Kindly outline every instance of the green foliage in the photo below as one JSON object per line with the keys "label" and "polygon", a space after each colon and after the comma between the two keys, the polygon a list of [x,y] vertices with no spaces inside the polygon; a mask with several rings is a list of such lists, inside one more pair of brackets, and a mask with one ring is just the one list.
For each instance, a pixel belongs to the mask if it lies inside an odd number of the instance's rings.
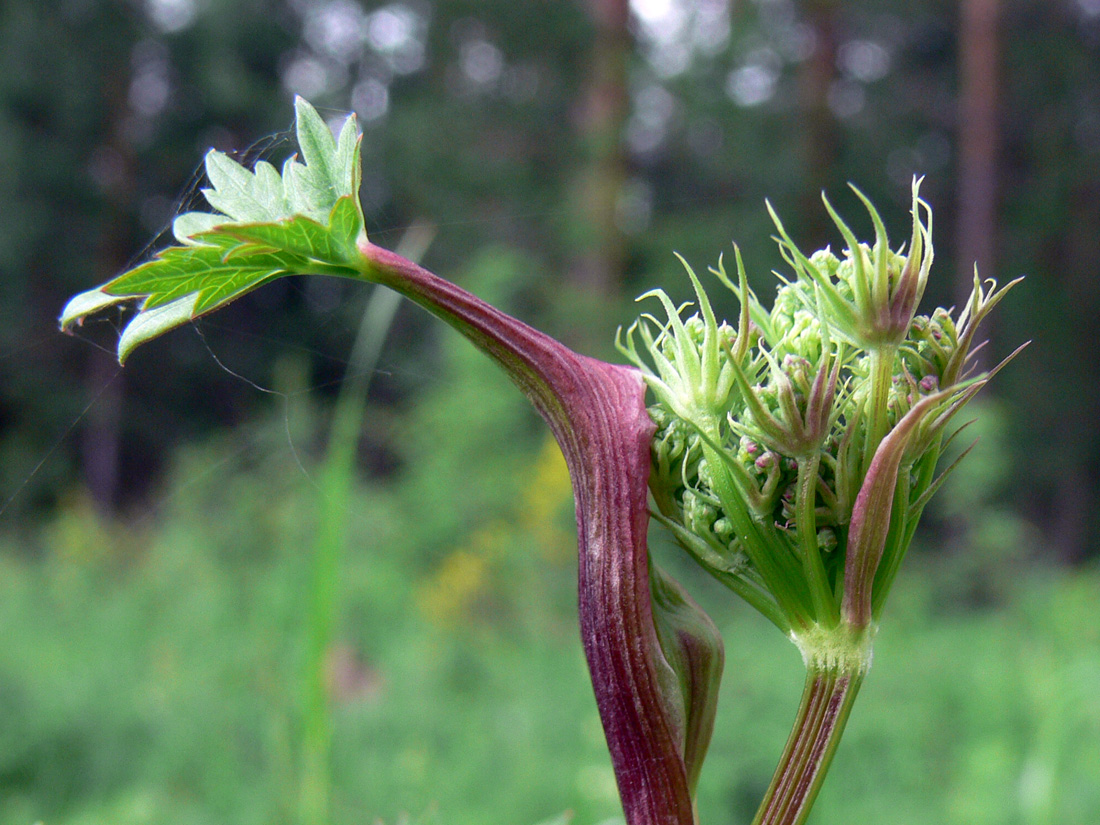
{"label": "green foliage", "polygon": [[[39,539],[43,557],[34,560],[7,545],[0,572],[0,616],[6,635],[0,650],[0,822],[66,825],[147,825],[216,822],[291,825],[292,731],[298,680],[300,611],[309,561],[303,556],[314,492],[286,451],[283,421],[192,449],[180,457],[159,516],[139,533],[105,521],[75,500]],[[538,821],[569,807],[576,825],[598,823],[617,812],[613,781],[575,638],[571,565],[539,542],[517,512],[487,543],[488,518],[459,530],[403,521],[424,489],[421,475],[409,472],[392,488],[360,487],[353,496],[351,535],[356,547],[342,576],[336,667],[333,824],[373,822],[457,825]],[[958,825],[1095,821],[1100,815],[1099,705],[1093,688],[1100,673],[1100,640],[1094,619],[1097,571],[1051,576],[1017,566],[1019,586],[982,610],[947,609],[937,597],[942,565],[922,557],[895,590],[891,624],[879,635],[879,656],[819,804],[816,820]],[[799,662],[750,610],[722,611],[730,672],[754,674],[727,680],[699,797],[701,819],[718,825],[740,825],[751,816],[797,702]],[[440,624],[418,598],[432,582],[430,555],[478,554],[488,565],[474,600]],[[472,469],[467,481],[495,497],[501,514],[516,477],[499,466]],[[518,404],[488,420],[486,427],[515,426]],[[441,437],[452,424],[437,404],[433,432]],[[728,601],[699,578],[708,607]],[[246,451],[226,461],[231,442]],[[217,474],[199,476],[217,461]]]}
{"label": "green foliage", "polygon": [[[445,817],[415,816],[413,822],[536,821],[568,805],[585,825],[615,813],[617,801],[576,638],[568,481],[563,468],[548,475],[535,468],[538,481],[517,513],[513,479],[530,475],[531,418],[520,397],[464,342],[452,337],[445,369],[460,385],[493,390],[494,402],[478,409],[445,386],[407,417],[414,434],[386,433],[411,464],[394,484],[352,490],[349,536],[357,552],[344,563],[337,590],[336,642],[326,657],[334,722],[334,821],[400,821],[399,812],[447,811]],[[220,822],[298,822],[293,812],[294,741],[300,667],[307,655],[301,612],[308,588],[314,489],[285,446],[286,424],[278,419],[267,432],[238,434],[182,456],[155,536],[138,537],[140,558],[102,560],[127,571],[123,576],[99,578],[67,545],[104,549],[116,545],[89,511],[74,511],[72,524],[49,538],[50,554],[89,592],[68,594],[64,618],[133,596],[125,629],[99,621],[105,637],[74,655],[74,666],[128,648],[131,666],[112,697],[108,680],[78,703],[89,744],[110,736],[95,727],[102,719],[142,717],[148,702],[185,692],[195,700],[157,716],[147,737],[110,755],[117,784],[68,796],[36,796],[24,787],[3,788],[0,797],[36,816],[110,822],[124,799],[144,797],[149,817],[190,807]],[[481,498],[476,509],[441,495],[429,515],[422,506],[444,464],[416,460],[425,440],[453,446],[444,462],[465,466],[470,494]],[[484,446],[504,434],[518,447],[495,459]],[[529,529],[501,524],[504,513],[525,520],[542,512]],[[62,775],[84,776],[86,767],[78,761],[58,767]],[[168,582],[188,578],[188,569],[197,577],[173,596]],[[49,625],[28,644],[60,634],[62,625]],[[457,425],[468,435],[461,445],[450,437]],[[37,774],[39,763],[23,763],[15,770]],[[211,779],[199,780],[205,750]],[[499,778],[499,788],[485,793],[487,776]],[[45,690],[50,680],[45,670],[33,690]],[[516,272],[509,267],[500,281],[514,285]],[[307,412],[297,407],[288,413],[298,423]],[[160,657],[172,662],[161,682]],[[218,479],[200,480],[212,464]],[[28,597],[39,586],[25,578]],[[585,721],[563,727],[562,718]]]}
{"label": "green foliage", "polygon": [[[341,568],[347,549],[348,506],[356,485],[356,459],[369,386],[401,298],[393,292],[377,285],[370,294],[335,406],[317,484],[317,524],[311,583],[306,619],[308,644],[303,688],[304,702],[299,783],[300,793],[299,811],[300,825],[327,825],[331,815],[331,789],[330,758],[332,731],[332,715],[328,696],[326,659],[333,643],[333,624],[339,608],[338,597]],[[430,242],[431,231],[410,232],[402,244],[403,252],[419,259]]]}
{"label": "green foliage", "polygon": [[211,187],[202,190],[214,212],[186,212],[174,219],[173,232],[180,245],[167,247],[150,261],[70,300],[59,319],[62,329],[81,323],[86,317],[108,307],[136,298],[141,299],[140,310],[122,333],[118,346],[119,361],[123,363],[136,346],[220,307],[274,279],[293,274],[323,274],[356,277],[357,242],[365,237],[364,220],[359,200],[360,151],[354,115],[347,119],[336,138],[308,101],[296,99],[296,133],[304,164],[293,157],[285,163],[281,177],[269,163],[260,160],[251,171],[222,153],[211,149],[204,164]]}

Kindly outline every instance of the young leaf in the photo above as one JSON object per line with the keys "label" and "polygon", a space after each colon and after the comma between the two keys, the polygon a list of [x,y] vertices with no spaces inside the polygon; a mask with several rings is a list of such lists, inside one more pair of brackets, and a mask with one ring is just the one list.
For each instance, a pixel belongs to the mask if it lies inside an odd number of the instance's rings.
{"label": "young leaf", "polygon": [[103,289],[111,294],[146,297],[141,310],[147,311],[192,294],[196,295],[196,311],[200,312],[225,302],[228,298],[253,288],[270,277],[301,271],[303,263],[295,257],[279,252],[254,253],[249,255],[230,255],[222,246],[203,246],[193,247],[171,247],[153,260],[108,283]]}
{"label": "young leaf", "polygon": [[257,199],[254,173],[246,169],[223,153],[212,150],[206,156],[205,166],[208,177],[214,188],[203,188],[204,197],[215,209],[236,221],[258,221],[275,220],[284,217],[281,213],[281,203],[265,203]]}
{"label": "young leaf", "polygon": [[308,167],[292,159],[284,167],[283,175],[290,207],[293,213],[307,216],[319,220],[326,213],[333,202],[332,190],[325,181],[312,173]]}
{"label": "young leaf", "polygon": [[110,295],[104,292],[99,287],[76,295],[68,302],[61,314],[59,322],[62,329],[67,330],[82,323],[85,317],[122,302],[129,300],[129,296],[122,296]]}
{"label": "young leaf", "polygon": [[173,222],[173,234],[179,242],[188,245],[194,245],[198,242],[195,237],[212,230],[226,221],[225,215],[201,212],[186,212],[176,217]]}
{"label": "young leaf", "polygon": [[119,357],[122,362],[136,346],[228,302],[273,279],[291,274],[326,274],[353,277],[360,275],[358,241],[365,241],[364,221],[356,190],[359,182],[360,145],[354,116],[347,119],[337,140],[315,110],[300,97],[296,102],[297,133],[304,164],[292,158],[285,164],[282,177],[271,164],[261,161],[250,171],[223,153],[211,150],[204,163],[211,186],[202,191],[215,212],[186,212],[173,221],[173,232],[179,244],[160,251],[153,259],[76,298],[67,305],[59,321],[65,330],[89,315],[129,299],[141,299],[139,309],[119,341]]}
{"label": "young leaf", "polygon": [[265,161],[258,161],[253,168],[254,181],[253,186],[253,196],[257,201],[268,205],[272,212],[272,217],[276,219],[289,214],[287,207],[284,187],[279,172],[269,163]]}
{"label": "young leaf", "polygon": [[339,192],[355,192],[358,188],[360,168],[354,160],[358,151],[358,135],[355,119],[349,116],[341,129],[337,142],[334,166],[336,173],[333,182]]}

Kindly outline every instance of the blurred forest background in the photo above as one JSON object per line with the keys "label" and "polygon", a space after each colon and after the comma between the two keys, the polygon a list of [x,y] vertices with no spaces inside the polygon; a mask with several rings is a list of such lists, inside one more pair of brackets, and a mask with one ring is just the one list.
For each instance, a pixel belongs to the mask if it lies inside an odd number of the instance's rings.
{"label": "blurred forest background", "polygon": [[[55,320],[66,298],[119,272],[167,226],[205,148],[281,150],[296,93],[334,118],[355,110],[364,130],[363,203],[374,242],[393,247],[417,221],[437,227],[424,264],[584,351],[613,360],[614,329],[636,315],[631,298],[658,283],[685,300],[690,292],[673,250],[702,271],[736,240],[765,302],[780,264],[763,201],[768,197],[805,250],[838,241],[818,200],[822,189],[865,234],[871,229],[845,183],[854,182],[880,207],[897,244],[907,239],[909,183],[916,173],[935,212],[936,260],[925,306],[962,301],[974,274],[1025,279],[995,313],[989,364],[1028,338],[1033,345],[999,377],[981,405],[978,447],[935,504],[888,613],[875,664],[812,822],[1009,823],[1100,822],[1100,545],[1097,320],[1100,298],[1100,2],[1093,0],[401,0],[6,0],[0,7],[0,693],[0,825],[429,823],[530,825],[572,810],[576,825],[594,825],[620,813],[576,632],[571,499],[560,456],[518,394],[460,339],[408,305],[399,309],[371,382],[341,477],[332,420],[369,291],[322,278],[278,281],[209,319],[143,347],[122,372],[113,359],[117,318],[60,336]],[[717,733],[699,791],[703,822],[747,823],[769,777],[797,704],[801,672],[793,648],[699,573],[667,559],[725,631],[728,659]],[[347,524],[331,531],[333,489],[348,501]]]}

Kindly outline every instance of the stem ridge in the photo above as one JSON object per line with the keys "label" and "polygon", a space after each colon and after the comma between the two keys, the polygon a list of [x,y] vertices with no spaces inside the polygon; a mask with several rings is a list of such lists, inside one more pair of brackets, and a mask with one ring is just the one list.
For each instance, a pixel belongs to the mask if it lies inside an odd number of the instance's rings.
{"label": "stem ridge", "polygon": [[847,663],[833,663],[809,667],[802,698],[791,735],[753,825],[801,825],[809,814],[841,736],[865,673],[865,668]]}

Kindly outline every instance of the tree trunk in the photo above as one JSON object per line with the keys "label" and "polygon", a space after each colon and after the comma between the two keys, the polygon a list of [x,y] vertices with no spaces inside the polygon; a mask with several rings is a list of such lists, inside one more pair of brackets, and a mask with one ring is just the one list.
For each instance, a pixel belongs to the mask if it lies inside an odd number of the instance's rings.
{"label": "tree trunk", "polygon": [[981,276],[993,276],[996,264],[997,215],[997,168],[999,133],[997,98],[998,94],[998,0],[961,0],[958,45],[959,50],[960,92],[958,108],[958,185],[957,256],[958,268],[955,294],[956,304],[961,307],[971,292],[975,263]]}
{"label": "tree trunk", "polygon": [[803,229],[809,248],[818,248],[827,242],[831,225],[820,206],[820,194],[832,185],[839,152],[840,137],[836,119],[829,105],[829,93],[836,76],[837,40],[837,3],[833,0],[813,0],[807,4],[807,17],[813,32],[814,50],[812,56],[802,65],[799,86],[803,141],[802,154],[805,167],[804,184],[800,197],[805,224]]}
{"label": "tree trunk", "polygon": [[595,26],[590,76],[578,116],[578,138],[582,159],[578,175],[578,210],[574,225],[576,244],[571,270],[573,281],[584,290],[598,296],[614,296],[621,285],[626,259],[626,245],[617,214],[626,174],[626,160],[622,137],[629,106],[627,70],[632,48],[629,26],[629,0],[588,0],[587,4]]}
{"label": "tree trunk", "polygon": [[[122,482],[120,471],[121,434],[126,381],[114,359],[94,353],[88,362],[85,378],[89,394],[100,393],[99,400],[90,408],[81,432],[80,447],[85,483],[95,505],[101,512],[110,512],[119,504]],[[98,282],[107,280],[124,268],[133,240],[124,227],[128,226],[127,216],[135,196],[135,162],[132,144],[127,138],[125,124],[133,115],[126,96],[130,78],[129,70],[125,66],[117,68],[109,88],[115,90],[105,109],[108,124],[107,140],[102,149],[113,161],[113,173],[104,196],[103,209],[105,214],[104,227],[93,257]]]}

